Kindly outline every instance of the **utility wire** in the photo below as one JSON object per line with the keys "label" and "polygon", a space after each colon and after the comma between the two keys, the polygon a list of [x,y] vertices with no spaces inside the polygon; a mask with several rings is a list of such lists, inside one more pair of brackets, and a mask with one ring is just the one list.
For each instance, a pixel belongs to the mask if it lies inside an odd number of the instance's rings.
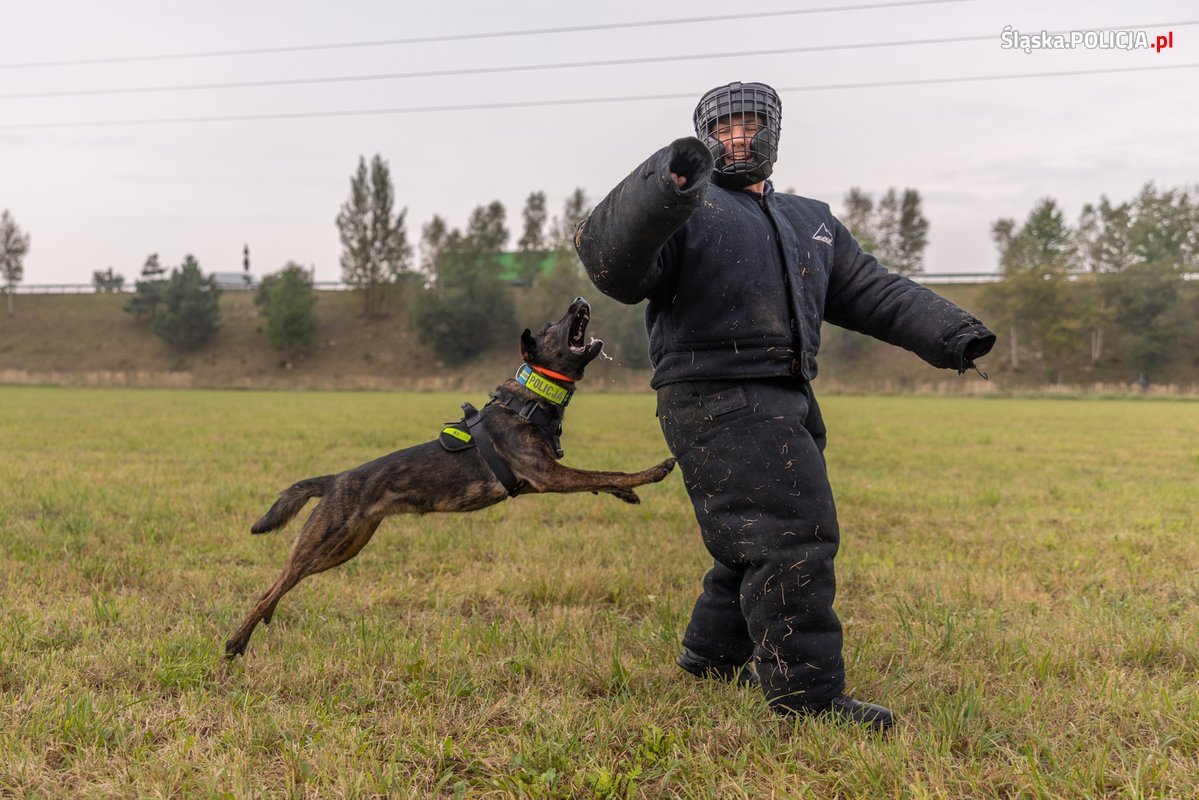
{"label": "utility wire", "polygon": [[[478,67],[404,72],[189,84],[44,91],[12,93],[0,93],[0,100],[79,96],[124,95],[149,93],[254,88],[392,80],[571,69],[702,60],[784,55],[817,52],[958,43],[997,40],[994,34],[983,35],[823,45],[773,49],[761,49],[716,53],[706,53],[523,65]],[[1094,30],[1122,30],[1189,26],[1199,24],[1199,20],[1189,20],[1098,28]]]}
{"label": "utility wire", "polygon": [[[57,129],[155,125],[171,125],[214,122],[254,121],[327,118],[357,116],[374,116],[564,106],[671,100],[694,98],[694,92],[667,94],[537,100],[433,106],[417,106],[393,108],[227,115],[199,117],[161,118],[69,122],[1,124],[0,130]],[[1187,69],[1199,67],[1199,62],[1138,67],[1106,68],[1083,70],[973,76],[797,86],[775,88],[780,93],[878,88],[1045,78]]]}
{"label": "utility wire", "polygon": [[610,30],[668,26],[672,25],[771,18],[822,13],[832,13],[966,2],[975,0],[899,0],[901,1],[756,12],[745,12],[734,14],[542,28],[347,42],[273,47],[204,51],[151,55],[103,57],[96,58],[0,64],[0,70],[143,62],[316,51],[419,44]]}

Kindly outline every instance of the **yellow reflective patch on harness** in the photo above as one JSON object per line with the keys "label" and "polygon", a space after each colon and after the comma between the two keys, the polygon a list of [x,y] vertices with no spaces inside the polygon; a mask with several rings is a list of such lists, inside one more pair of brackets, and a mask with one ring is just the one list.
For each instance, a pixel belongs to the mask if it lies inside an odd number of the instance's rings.
{"label": "yellow reflective patch on harness", "polygon": [[461,441],[466,442],[472,441],[471,433],[452,427],[446,427],[442,432],[443,434],[447,434]]}

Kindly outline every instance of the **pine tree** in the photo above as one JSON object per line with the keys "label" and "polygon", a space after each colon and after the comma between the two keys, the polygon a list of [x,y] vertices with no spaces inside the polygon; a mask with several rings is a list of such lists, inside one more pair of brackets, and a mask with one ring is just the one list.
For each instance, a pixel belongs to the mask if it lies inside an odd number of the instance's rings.
{"label": "pine tree", "polygon": [[141,272],[142,280],[138,280],[135,285],[135,291],[124,306],[124,310],[132,315],[137,321],[152,321],[156,315],[165,282],[164,276],[165,271],[160,262],[158,253],[153,253],[148,255]]}
{"label": "pine tree", "polygon": [[208,341],[219,328],[219,296],[221,292],[212,276],[205,277],[194,257],[188,254],[179,268],[173,270],[161,288],[160,304],[153,321],[153,330],[171,346],[183,349],[193,349]]}

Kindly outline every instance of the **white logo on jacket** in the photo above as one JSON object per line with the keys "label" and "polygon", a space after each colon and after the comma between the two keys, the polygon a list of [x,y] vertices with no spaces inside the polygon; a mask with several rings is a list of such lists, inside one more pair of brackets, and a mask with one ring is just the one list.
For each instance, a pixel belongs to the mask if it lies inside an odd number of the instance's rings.
{"label": "white logo on jacket", "polygon": [[832,246],[833,240],[831,233],[823,222],[814,234],[811,239],[821,241]]}

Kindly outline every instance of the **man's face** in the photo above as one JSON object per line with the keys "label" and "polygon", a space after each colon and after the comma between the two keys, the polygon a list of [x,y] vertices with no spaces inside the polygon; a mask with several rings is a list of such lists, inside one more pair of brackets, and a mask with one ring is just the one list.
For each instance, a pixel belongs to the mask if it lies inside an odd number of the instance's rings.
{"label": "man's face", "polygon": [[723,157],[724,166],[731,166],[737,162],[747,162],[752,160],[750,145],[753,137],[764,127],[759,115],[738,113],[729,116],[721,117],[715,124],[711,134],[723,145],[725,153]]}

